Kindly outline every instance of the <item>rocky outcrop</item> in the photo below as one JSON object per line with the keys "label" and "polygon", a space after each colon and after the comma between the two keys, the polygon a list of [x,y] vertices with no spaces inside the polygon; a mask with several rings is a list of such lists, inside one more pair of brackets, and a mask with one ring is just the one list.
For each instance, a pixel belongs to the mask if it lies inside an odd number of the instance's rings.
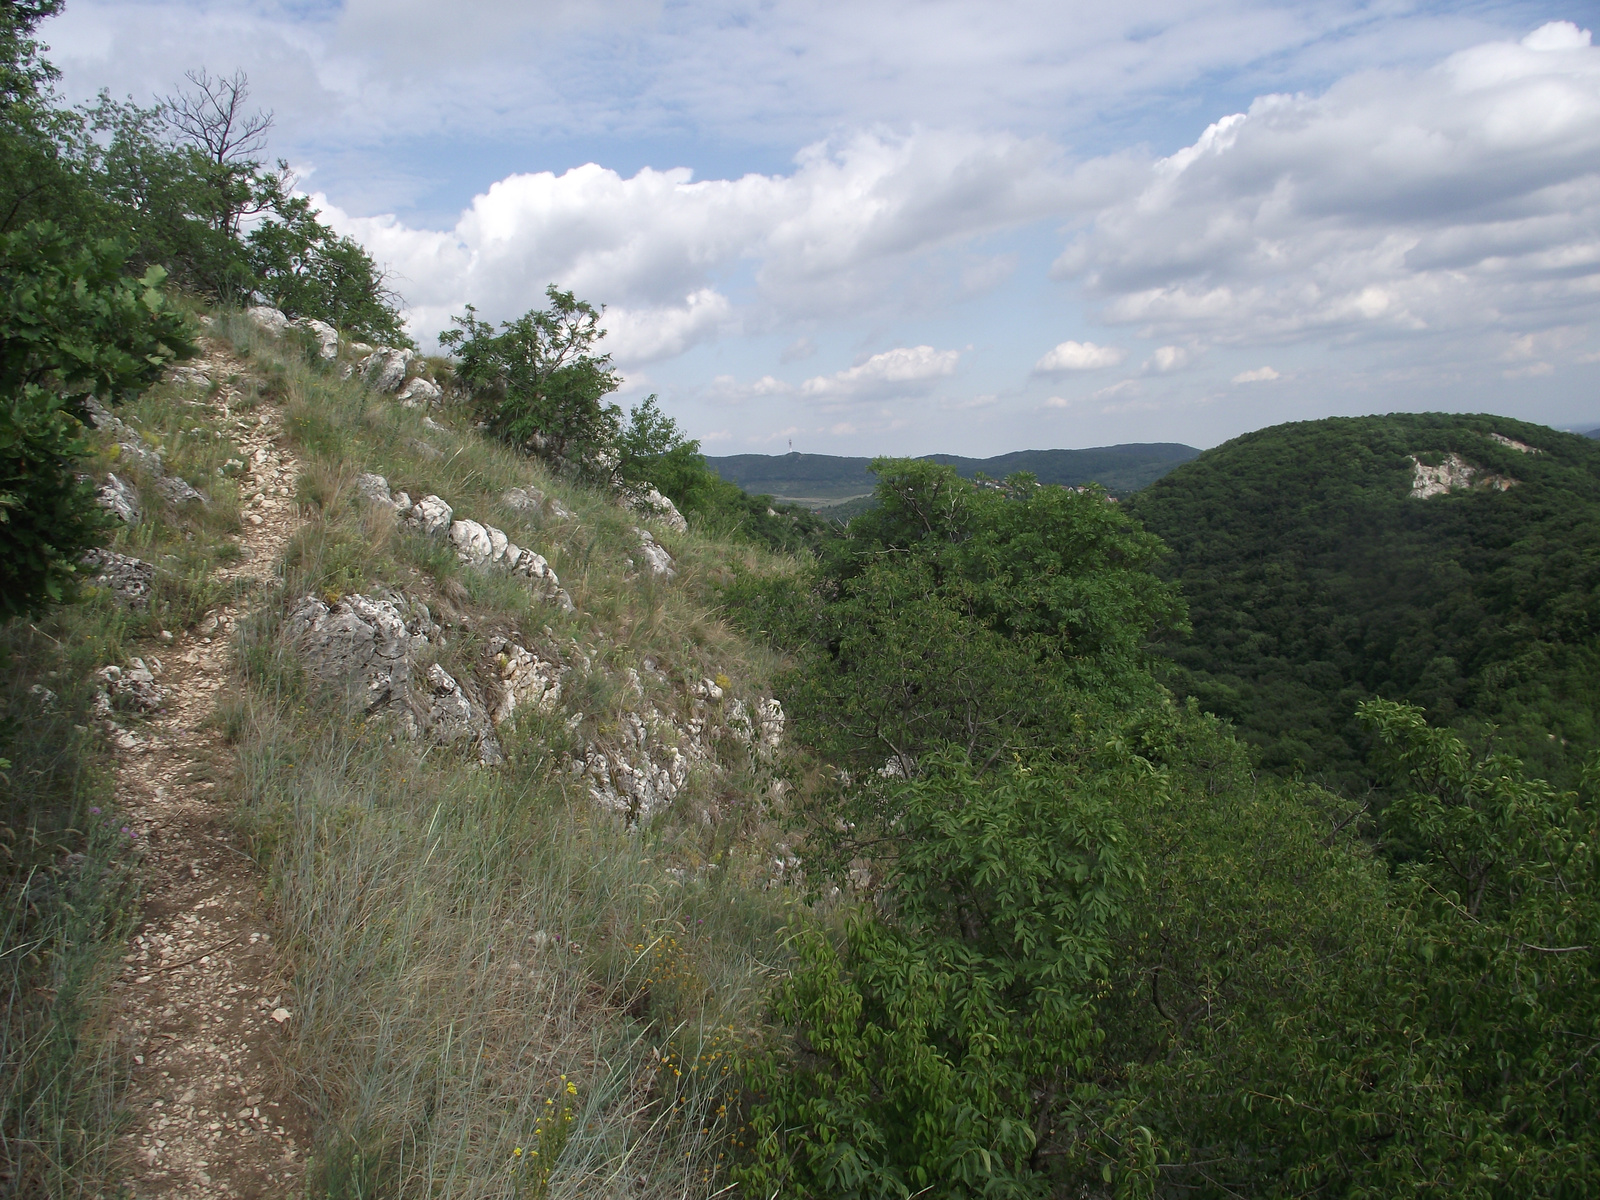
{"label": "rocky outcrop", "polygon": [[325,361],[332,361],[337,358],[340,338],[337,329],[323,321],[307,318],[302,318],[291,323],[296,327],[302,329],[311,334],[318,344],[318,357]]}
{"label": "rocky outcrop", "polygon": [[453,509],[437,495],[430,495],[424,497],[413,506],[406,518],[406,523],[430,536],[447,533],[453,523]]}
{"label": "rocky outcrop", "polygon": [[[688,783],[693,771],[700,763],[715,771],[714,744],[726,733],[763,758],[770,758],[781,743],[785,717],[776,699],[760,700],[755,721],[742,701],[734,699],[723,715],[722,704],[727,691],[716,681],[708,679],[689,689],[690,717],[681,724],[652,705],[622,714],[615,739],[603,744],[591,742],[572,760],[571,773],[585,781],[592,799],[602,807],[625,817],[631,823],[646,820],[672,803]],[[637,674],[629,671],[631,684],[642,700],[643,694]]]}
{"label": "rocky outcrop", "polygon": [[512,719],[518,710],[532,710],[547,714],[555,711],[560,702],[564,677],[571,668],[546,660],[528,648],[504,638],[497,638],[488,646],[499,670],[501,692],[493,712],[493,721],[498,725]]}
{"label": "rocky outcrop", "polygon": [[423,603],[404,596],[394,599],[352,594],[332,605],[312,595],[303,598],[289,616],[290,631],[309,675],[341,688],[370,716],[393,715],[407,735],[448,744],[472,746],[480,762],[490,766],[504,760],[484,705],[438,662],[430,665],[419,684],[412,677],[419,657],[432,647],[444,645],[442,632]]}
{"label": "rocky outcrop", "polygon": [[263,330],[276,336],[281,336],[290,326],[290,320],[283,312],[271,306],[260,305],[247,308],[245,316],[253,323]]}
{"label": "rocky outcrop", "polygon": [[374,390],[387,393],[396,391],[404,381],[409,364],[415,356],[412,350],[380,346],[360,362],[359,369],[368,386]]}
{"label": "rocky outcrop", "polygon": [[500,529],[468,519],[457,519],[451,506],[439,496],[429,494],[413,505],[404,493],[391,498],[387,480],[380,475],[368,474],[358,478],[357,487],[369,502],[389,505],[402,512],[404,523],[428,536],[447,535],[461,563],[480,569],[503,569],[527,579],[542,597],[567,612],[575,611],[572,600],[546,559],[536,551],[518,546]]}
{"label": "rocky outcrop", "polygon": [[530,511],[543,514],[547,509],[551,515],[563,520],[573,520],[575,515],[558,501],[534,488],[513,487],[503,495],[502,500],[507,506],[520,511]]}
{"label": "rocky outcrop", "polygon": [[[412,507],[408,496],[403,492],[396,496],[392,495],[386,478],[378,474],[367,473],[358,477],[356,483],[357,491],[370,503],[385,507],[408,510]],[[398,502],[402,498],[406,501],[403,506]]]}
{"label": "rocky outcrop", "polygon": [[545,599],[570,613],[575,610],[570,597],[561,586],[558,576],[541,554],[513,544],[502,530],[470,520],[456,520],[450,524],[448,535],[456,550],[458,559],[466,565],[482,569],[500,567],[526,578]]}
{"label": "rocky outcrop", "polygon": [[118,601],[131,607],[143,607],[148,601],[151,587],[155,577],[155,567],[148,562],[104,548],[96,548],[89,551],[80,561],[90,585],[109,589]]}
{"label": "rocky outcrop", "polygon": [[1491,431],[1487,437],[1501,445],[1524,454],[1543,454],[1541,450],[1528,444]]}
{"label": "rocky outcrop", "polygon": [[769,756],[779,748],[782,742],[786,719],[780,702],[775,697],[759,701],[753,718],[743,700],[735,698],[731,703],[727,723],[730,732],[743,744],[761,754]]}
{"label": "rocky outcrop", "polygon": [[181,477],[164,475],[157,479],[155,485],[156,489],[168,502],[176,505],[197,502],[204,504],[206,497]]}
{"label": "rocky outcrop", "polygon": [[443,390],[436,384],[420,376],[408,380],[395,397],[403,406],[411,408],[427,408],[437,404],[442,400]]}
{"label": "rocky outcrop", "polygon": [[1474,489],[1491,489],[1504,492],[1519,482],[1507,476],[1486,472],[1452,452],[1444,455],[1442,462],[1435,466],[1427,465],[1412,455],[1413,479],[1410,497],[1417,499],[1429,499],[1456,491]]}
{"label": "rocky outcrop", "polygon": [[640,554],[648,571],[655,577],[665,579],[672,579],[676,573],[675,563],[669,552],[657,543],[647,530],[636,527],[634,531],[640,540]]}
{"label": "rocky outcrop", "polygon": [[[182,478],[166,475],[161,447],[147,444],[138,432],[92,398],[86,405],[90,421],[97,429],[110,434],[117,439],[113,453],[119,463],[131,463],[146,474],[153,477],[155,490],[170,503],[177,504],[196,502],[205,503],[207,498]],[[97,501],[120,519],[129,524],[137,524],[142,514],[138,494],[127,481],[109,472],[106,482],[97,489]],[[199,373],[208,383],[210,378]]]}
{"label": "rocky outcrop", "polygon": [[414,691],[411,712],[417,735],[445,744],[459,744],[474,747],[480,762],[486,765],[497,765],[505,760],[484,707],[474,701],[458,681],[437,662],[428,667],[425,686]]}
{"label": "rocky outcrop", "polygon": [[315,597],[305,596],[288,617],[306,671],[320,680],[344,686],[368,714],[407,698],[413,659],[440,633],[424,605],[405,612],[392,600],[352,594],[331,605]]}
{"label": "rocky outcrop", "polygon": [[143,515],[137,491],[131,484],[113,473],[108,473],[105,483],[101,484],[96,491],[97,502],[126,524],[138,524]]}
{"label": "rocky outcrop", "polygon": [[687,533],[687,523],[671,499],[663,495],[653,486],[639,488],[627,488],[622,491],[619,498],[624,508],[647,518],[659,520],[668,528],[678,533]]}

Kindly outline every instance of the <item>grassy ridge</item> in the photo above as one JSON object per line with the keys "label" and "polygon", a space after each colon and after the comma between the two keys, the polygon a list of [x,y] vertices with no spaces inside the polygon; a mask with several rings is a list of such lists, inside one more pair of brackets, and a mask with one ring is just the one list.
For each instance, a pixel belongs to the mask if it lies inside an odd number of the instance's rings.
{"label": "grassy ridge", "polygon": [[[712,615],[719,586],[732,572],[781,574],[797,567],[743,543],[656,531],[677,560],[678,578],[665,584],[634,572],[637,517],[471,431],[424,426],[424,416],[374,396],[234,321],[226,329],[252,361],[282,365],[290,434],[307,465],[300,496],[312,518],[289,549],[283,593],[241,635],[247,685],[225,720],[241,761],[239,801],[297,962],[297,1070],[324,1123],[315,1196],[506,1195],[595,1195],[630,1184],[634,1195],[684,1196],[714,1192],[729,1148],[722,1089],[730,1053],[758,1012],[786,913],[786,891],[772,888],[767,810],[779,800],[771,767],[726,741],[665,814],[636,831],[600,810],[566,768],[566,752],[615,734],[625,713],[649,703],[685,714],[687,683],[722,676],[731,695],[754,701],[778,664],[772,653],[735,635]],[[286,612],[307,592],[329,597],[388,584],[424,598],[448,630],[441,661],[458,679],[483,672],[485,641],[498,632],[593,664],[568,676],[561,711],[500,728],[507,766],[473,771],[458,753],[393,738],[390,727],[350,710],[340,694],[307,686],[283,629]],[[547,556],[578,608],[568,617],[510,577],[462,568],[448,548],[397,527],[392,514],[362,505],[353,481],[370,470],[417,496],[431,492]],[[548,1178],[528,1173],[540,1115],[571,1105],[558,1167]],[[547,519],[504,507],[499,497],[513,484],[558,497],[573,517]],[[624,673],[649,658],[657,671],[640,670],[645,696],[631,693]]]}

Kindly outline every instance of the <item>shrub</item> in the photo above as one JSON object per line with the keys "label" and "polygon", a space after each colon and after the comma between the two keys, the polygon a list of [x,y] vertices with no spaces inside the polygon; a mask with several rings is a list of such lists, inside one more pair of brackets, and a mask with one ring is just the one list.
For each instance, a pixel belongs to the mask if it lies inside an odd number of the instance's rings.
{"label": "shrub", "polygon": [[598,327],[602,311],[551,284],[547,289],[550,308],[530,311],[514,321],[503,322],[497,334],[491,322],[477,320],[476,309],[469,305],[465,317],[452,319],[458,328],[442,332],[438,340],[457,357],[456,375],[466,386],[483,419],[505,440],[553,459],[589,465],[602,451],[613,450],[620,428],[620,408],[602,401],[621,384],[608,356],[592,353],[605,331]]}
{"label": "shrub", "polygon": [[1110,928],[1131,872],[1109,804],[1059,769],[1014,767],[984,777],[961,755],[946,755],[926,764],[922,777],[897,788],[894,847],[880,915],[861,910],[851,919],[842,954],[815,928],[800,933],[798,968],[776,991],[772,1014],[789,1036],[753,1062],[755,1153],[738,1178],[749,1194],[766,1197],[897,1198],[927,1192],[944,1196],[1028,1197],[1044,1194],[1045,1174],[1035,1154],[1078,1079],[1088,1071],[1099,1036],[1090,995],[1107,970]]}
{"label": "shrub", "polygon": [[0,617],[24,614],[62,599],[69,590],[76,560],[97,538],[103,519],[93,500],[93,488],[76,477],[86,401],[93,395],[116,404],[155,380],[169,361],[194,354],[184,318],[160,291],[165,272],[153,267],[138,281],[123,275],[123,253],[112,241],[79,246],[52,225],[36,222],[13,234],[0,235]]}

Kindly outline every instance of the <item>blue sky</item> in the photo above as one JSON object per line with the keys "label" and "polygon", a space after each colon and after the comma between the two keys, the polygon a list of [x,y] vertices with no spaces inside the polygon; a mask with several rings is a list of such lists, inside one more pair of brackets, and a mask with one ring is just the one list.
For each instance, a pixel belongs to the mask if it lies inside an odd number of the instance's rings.
{"label": "blue sky", "polygon": [[609,346],[626,376],[624,402],[654,391],[710,453],[782,451],[993,454],[1020,448],[1173,440],[1204,446],[1276,421],[1405,409],[1488,410],[1567,427],[1600,425],[1600,50],[1592,45],[1593,5],[1132,0],[1119,6],[1059,3],[577,0],[350,0],[349,4],[76,0],[43,31],[74,98],[105,88],[143,101],[174,88],[189,68],[248,71],[257,100],[277,114],[271,153],[290,159],[332,223],[362,240],[392,272],[419,340],[428,342],[466,302],[498,319],[537,305],[550,281],[608,306]]}

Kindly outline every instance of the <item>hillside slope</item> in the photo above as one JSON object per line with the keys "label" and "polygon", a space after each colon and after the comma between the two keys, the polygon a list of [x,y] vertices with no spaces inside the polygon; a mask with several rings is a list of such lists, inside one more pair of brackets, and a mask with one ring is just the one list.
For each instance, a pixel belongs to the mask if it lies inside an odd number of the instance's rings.
{"label": "hillside slope", "polygon": [[[999,480],[1020,471],[1032,472],[1042,483],[1075,486],[1098,482],[1115,495],[1126,495],[1154,481],[1177,465],[1193,459],[1200,451],[1177,443],[1138,443],[1078,450],[1024,450],[984,459],[938,454],[921,456],[927,460],[953,466],[964,479],[980,473]],[[870,494],[875,483],[868,458],[794,453],[774,456],[749,454],[707,458],[716,473],[750,492],[793,500],[838,501]]]}
{"label": "hillside slope", "polygon": [[1500,416],[1396,415],[1287,424],[1251,433],[1205,453],[1130,500],[1130,509],[1172,548],[1166,570],[1184,586],[1194,634],[1169,641],[1176,689],[1236,723],[1272,769],[1299,771],[1358,792],[1369,783],[1354,713],[1358,701],[1377,695],[1423,704],[1433,719],[1480,731],[1498,724],[1502,740],[1554,779],[1571,780],[1582,753],[1600,743],[1600,448],[1593,440]]}
{"label": "hillside slope", "polygon": [[[756,1022],[780,946],[796,859],[773,829],[791,740],[769,684],[780,659],[718,619],[717,590],[735,573],[758,584],[800,569],[752,542],[685,530],[680,518],[631,511],[613,490],[584,485],[485,437],[423,377],[445,367],[334,335],[317,342],[268,310],[202,317],[204,357],[98,421],[91,467],[119,521],[81,602],[5,632],[12,663],[22,645],[37,664],[0,689],[9,762],[0,767],[8,815],[29,811],[12,784],[45,776],[9,734],[51,724],[116,747],[105,786],[64,785],[59,822],[90,826],[126,882],[101,899],[63,893],[103,939],[65,926],[53,955],[96,986],[52,989],[93,1017],[76,1053],[47,1006],[2,1030],[53,1078],[52,1109],[6,1124],[42,1147],[0,1175],[52,1196],[126,1187],[132,1195],[597,1195],[622,1178],[631,1197],[714,1193],[729,1149],[729,1050]],[[40,1082],[6,1073],[4,1099],[21,1113]]]}

